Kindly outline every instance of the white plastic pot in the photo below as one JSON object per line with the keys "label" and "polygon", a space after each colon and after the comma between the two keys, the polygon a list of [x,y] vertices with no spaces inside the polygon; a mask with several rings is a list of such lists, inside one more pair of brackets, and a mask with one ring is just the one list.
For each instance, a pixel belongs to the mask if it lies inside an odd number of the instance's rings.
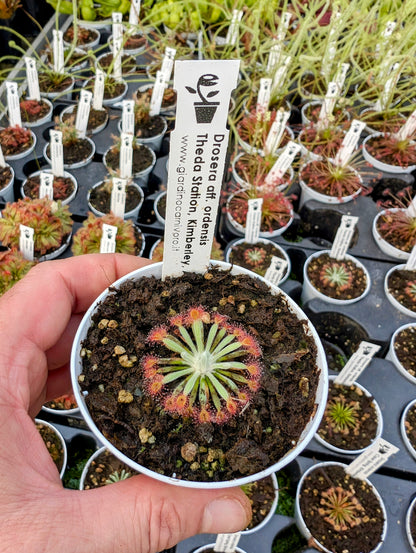
{"label": "white plastic pot", "polygon": [[[371,443],[366,447],[355,450],[350,450],[337,447],[333,445],[320,436],[317,431],[314,437],[316,441],[328,449],[342,455],[358,455],[370,447],[381,435],[383,431],[383,419],[381,410],[379,405],[373,396],[374,409],[375,408],[377,419],[377,431]],[[353,382],[353,386],[361,390],[365,396],[370,397],[372,394],[364,387],[357,382]],[[333,383],[337,377],[334,375],[329,375],[329,381]]]}
{"label": "white plastic pot", "polygon": [[260,523],[253,528],[241,531],[241,536],[245,536],[253,534],[263,529],[269,522],[272,518],[276,510],[277,505],[279,496],[278,483],[277,478],[275,473],[272,473],[271,476],[275,492],[275,496],[272,504],[268,513]]}
{"label": "white plastic pot", "polygon": [[55,250],[54,251],[39,257],[35,259],[40,262],[45,261],[56,259],[58,257],[67,249],[70,243],[72,235],[72,233],[69,233],[69,234],[64,242]]}
{"label": "white plastic pot", "polygon": [[[151,148],[155,153],[159,153],[162,145],[163,139],[166,133],[167,129],[167,122],[165,118],[161,115],[155,117],[158,117],[162,120],[163,124],[163,128],[162,132],[154,136],[145,138],[140,137],[136,135],[135,138],[138,143],[144,144]],[[118,122],[118,129],[121,134],[122,131],[122,123],[121,118]],[[137,127],[135,124],[135,132],[137,132]]]}
{"label": "white plastic pot", "polygon": [[165,224],[165,217],[161,215],[160,210],[159,212],[158,204],[161,198],[165,196],[167,192],[164,190],[160,192],[159,192],[155,198],[154,203],[154,210],[156,218],[159,223],[164,226]]}
{"label": "white plastic pot", "polygon": [[[231,274],[238,275],[242,274],[250,276],[265,283],[273,294],[284,296],[290,310],[299,320],[303,321],[305,330],[315,341],[317,349],[316,366],[321,367],[315,400],[316,408],[315,412],[303,430],[297,443],[278,461],[260,472],[229,481],[213,482],[200,482],[181,480],[173,476],[163,475],[137,463],[130,459],[115,447],[101,432],[96,425],[89,412],[84,395],[80,390],[78,378],[83,371],[82,359],[80,355],[82,343],[86,337],[96,308],[106,297],[109,293],[109,289],[105,290],[88,309],[79,327],[75,338],[71,356],[71,375],[74,393],[84,419],[95,436],[117,457],[133,469],[161,481],[179,486],[203,489],[222,488],[239,486],[265,477],[279,470],[294,460],[307,445],[317,430],[324,411],[326,400],[328,383],[326,357],[318,335],[304,313],[292,299],[279,289],[251,272],[239,267],[232,267],[226,263],[218,261],[211,261],[212,265],[224,271],[231,271]],[[123,277],[111,285],[112,291],[128,280],[137,280],[143,277],[153,277],[160,279],[162,275],[162,263],[156,263],[144,267]]]}
{"label": "white plastic pot", "polygon": [[[278,250],[282,257],[286,260],[287,264],[286,268],[285,273],[279,283],[279,285],[286,281],[290,274],[291,268],[291,262],[289,257],[285,250],[275,242],[271,240],[263,238],[259,238],[253,246],[260,244],[271,244]],[[230,256],[234,247],[239,245],[245,243],[245,238],[238,238],[228,243],[224,251],[224,255],[226,263],[230,263]]]}
{"label": "white plastic pot", "polygon": [[[147,47],[146,42],[141,46],[136,48],[129,48],[126,46],[126,42],[128,37],[128,34],[136,35],[137,34],[143,34],[140,32],[136,32],[132,33],[124,33],[123,38],[123,52],[128,55],[135,56],[137,56],[141,54],[145,51]],[[110,49],[110,51],[112,51],[113,39],[113,35],[111,34],[108,38],[107,43]]]}
{"label": "white plastic pot", "polygon": [[[336,465],[347,469],[347,465],[337,462],[321,462],[310,467],[302,476],[298,484],[295,502],[295,519],[297,527],[306,540],[314,540],[317,549],[326,553],[333,553],[333,551],[328,549],[321,543],[316,540],[312,535],[303,518],[300,506],[300,502],[299,498],[302,487],[306,477],[315,470],[321,467],[326,467]],[[370,486],[379,503],[384,519],[384,526],[381,538],[378,544],[370,553],[376,553],[384,543],[387,532],[387,512],[383,501],[375,486],[367,479],[365,479],[366,484]]]}
{"label": "white plastic pot", "polygon": [[[215,546],[215,543],[210,543],[197,548],[197,549],[192,552],[193,553],[204,553],[208,551],[213,551]],[[245,553],[247,552],[239,547],[235,547],[235,553]]]}
{"label": "white plastic pot", "polygon": [[28,121],[24,121],[24,126],[28,128],[32,128],[40,126],[52,120],[53,108],[53,106],[51,102],[48,98],[42,98],[41,101],[46,104],[47,104],[49,109],[48,113],[39,119],[35,121],[30,122]]}
{"label": "white plastic pot", "polygon": [[[302,107],[301,110],[301,117],[302,125],[309,125],[311,122],[307,115],[307,110],[311,107],[313,108],[322,106],[323,102],[322,100],[316,100],[305,103]],[[349,121],[350,119],[350,114],[346,111],[344,112],[345,116],[345,121]]]}
{"label": "white plastic pot", "polygon": [[411,524],[412,513],[416,507],[416,496],[411,502],[407,510],[406,515],[405,523],[406,533],[410,547],[411,547],[412,552],[416,553],[416,544],[413,539],[411,533],[411,529],[410,522]]}
{"label": "white plastic pot", "polygon": [[[96,34],[96,38],[90,42],[85,44],[78,44],[75,46],[79,49],[86,50],[91,50],[95,48],[99,45],[101,34],[98,28],[99,27],[95,28],[93,27],[95,26],[84,23],[86,24],[80,25],[78,26],[81,28],[85,28],[91,30]],[[71,47],[73,43],[72,42],[68,42],[64,40],[64,46],[69,47]]]}
{"label": "white plastic pot", "polygon": [[71,416],[77,413],[79,413],[79,408],[75,407],[71,409],[54,409],[45,405],[42,406],[42,411],[46,412],[53,415],[62,416]]}
{"label": "white plastic pot", "polygon": [[46,421],[41,419],[35,418],[35,424],[38,424],[43,425],[48,427],[56,434],[60,441],[62,446],[63,452],[63,463],[62,467],[60,471],[60,478],[62,479],[63,475],[64,475],[67,463],[67,450],[65,441],[62,435],[54,425]]}
{"label": "white plastic pot", "polygon": [[[128,91],[128,85],[126,81],[124,80],[118,81],[123,84],[124,88],[122,92],[118,95],[111,98],[103,98],[102,103],[103,106],[111,106],[121,101],[126,95]],[[85,83],[84,87],[86,88],[90,86],[93,81],[90,79]]]}
{"label": "white plastic pot", "polygon": [[[147,149],[151,154],[152,160],[151,164],[145,169],[139,172],[132,174],[132,178],[140,178],[145,185],[148,181],[149,176],[153,169],[156,163],[156,156],[154,151],[148,146],[142,143],[140,146]],[[103,162],[107,169],[109,169],[106,158],[108,153],[112,148],[111,146],[103,155]]]}
{"label": "white plastic pot", "polygon": [[13,167],[6,163],[6,167],[9,167],[11,172],[11,177],[8,183],[1,189],[0,190],[0,199],[5,203],[9,202],[13,202],[15,201],[14,192],[14,185],[15,173]]}
{"label": "white plastic pot", "polygon": [[67,74],[66,77],[71,79],[71,81],[69,85],[63,90],[58,92],[44,92],[40,91],[40,95],[51,100],[60,99],[64,100],[65,99],[71,99],[72,91],[75,85],[75,79],[73,75],[72,75]]}
{"label": "white plastic pot", "polygon": [[301,299],[304,304],[313,299],[319,299],[327,303],[338,305],[348,305],[357,302],[365,297],[368,293],[371,287],[371,281],[369,272],[363,264],[356,258],[348,254],[345,255],[345,259],[353,261],[355,265],[363,270],[365,274],[367,283],[364,292],[356,298],[348,299],[338,299],[327,296],[317,290],[311,283],[307,273],[308,264],[309,264],[311,260],[319,257],[324,254],[330,254],[330,250],[322,250],[312,253],[307,259],[304,265],[303,272],[303,285]]}
{"label": "white plastic pot", "polygon": [[[252,154],[260,154],[261,156],[265,156],[265,152],[264,149],[253,146],[247,142],[242,139],[238,133],[237,134],[237,138],[239,146],[247,153]],[[293,141],[295,137],[293,132],[291,128],[287,125],[285,127],[285,131],[289,136],[289,140]],[[281,147],[280,150],[282,149]]]}
{"label": "white plastic pot", "polygon": [[[139,202],[135,208],[125,213],[124,218],[129,219],[136,219],[138,215],[144,200],[144,195],[143,191],[139,185],[132,181],[128,186],[132,186],[139,192],[140,198]],[[94,184],[88,192],[87,197],[88,206],[89,210],[97,216],[101,217],[106,214],[94,207],[90,200],[91,191],[99,187],[103,184],[103,180]]]}
{"label": "white plastic pot", "polygon": [[412,318],[416,318],[416,311],[413,311],[407,308],[403,305],[390,293],[388,285],[388,281],[391,274],[396,270],[401,270],[405,269],[405,264],[400,264],[402,265],[397,265],[392,267],[386,274],[384,281],[384,291],[387,298],[392,305],[398,310],[405,315]]}
{"label": "white plastic pot", "polygon": [[372,227],[372,231],[373,237],[377,245],[383,253],[396,259],[401,260],[408,260],[410,256],[410,252],[406,252],[395,247],[385,240],[380,234],[377,228],[378,219],[386,213],[386,211],[390,212],[394,212],[402,210],[401,208],[393,208],[388,210],[383,210],[374,218]]}
{"label": "white plastic pot", "polygon": [[416,451],[410,441],[407,435],[406,430],[405,424],[408,412],[412,408],[413,408],[416,402],[416,398],[407,404],[402,414],[400,421],[400,430],[403,441],[408,451],[416,461]]}
{"label": "white plastic pot", "polygon": [[30,131],[32,139],[32,145],[27,149],[19,153],[12,155],[4,155],[4,159],[7,161],[14,161],[22,159],[32,153],[35,148],[37,142],[37,138],[34,132]]}
{"label": "white plastic pot", "polygon": [[[96,134],[100,132],[106,127],[109,120],[109,115],[107,110],[105,110],[107,115],[104,123],[88,131],[92,133],[92,134]],[[63,115],[67,114],[71,115],[74,111],[74,106],[69,106],[65,108],[64,108],[60,114],[59,116],[61,123],[63,120]]]}
{"label": "white plastic pot", "polygon": [[[89,137],[85,137],[81,140],[85,140],[91,145],[91,151],[87,158],[77,162],[73,163],[65,163],[65,159],[63,165],[65,169],[75,169],[87,166],[92,161],[95,154],[96,147],[94,142]],[[50,143],[46,143],[43,151],[43,155],[47,162],[51,165],[52,161],[47,152]]]}
{"label": "white plastic pot", "polygon": [[416,323],[409,323],[399,327],[394,333],[391,338],[390,343],[389,349],[385,358],[393,363],[399,372],[412,383],[416,385],[416,376],[412,376],[406,369],[401,362],[398,357],[395,350],[395,343],[396,339],[401,332],[409,328],[414,328],[416,332]]}
{"label": "white plastic pot", "polygon": [[[176,101],[175,104],[165,108],[161,107],[160,112],[161,115],[171,115],[175,113],[176,111]],[[138,89],[139,92],[145,92],[146,90],[153,89],[154,84],[149,84],[141,86]],[[137,90],[134,96],[135,97],[137,97]]]}
{"label": "white plastic pot", "polygon": [[[71,174],[66,171],[64,171],[63,177],[70,178],[74,185],[74,189],[71,195],[64,200],[62,200],[62,205],[66,205],[70,203],[75,197],[77,193],[78,189],[78,184],[76,178]],[[49,173],[53,171],[50,169],[46,169],[41,171],[37,171],[28,176],[29,179],[38,175],[42,172]],[[28,179],[25,179],[22,184],[20,191],[23,198],[27,197],[24,191],[25,185]]]}
{"label": "white plastic pot", "polygon": [[[410,173],[416,170],[416,165],[410,165],[407,167],[403,167],[396,165],[391,165],[387,163],[382,162],[368,152],[367,146],[368,142],[375,138],[385,135],[383,134],[385,133],[377,132],[372,134],[371,134],[365,138],[362,144],[362,154],[365,160],[369,163],[376,169],[384,172],[391,173]],[[416,142],[412,141],[411,142],[412,145],[416,145]]]}
{"label": "white plastic pot", "polygon": [[101,447],[93,453],[87,461],[85,465],[81,474],[79,485],[79,490],[84,490],[85,482],[86,477],[92,462],[99,457],[102,453],[106,451],[107,447]]}
{"label": "white plastic pot", "polygon": [[[237,184],[239,184],[242,188],[246,188],[250,186],[249,182],[244,180],[239,174],[236,168],[236,164],[242,157],[247,155],[247,152],[240,152],[233,160],[231,166],[232,171],[232,175]],[[294,177],[294,171],[292,166],[290,166],[285,174],[285,180],[288,181],[276,188],[281,191],[287,188],[289,184],[293,181]],[[276,160],[278,156],[277,154]]]}

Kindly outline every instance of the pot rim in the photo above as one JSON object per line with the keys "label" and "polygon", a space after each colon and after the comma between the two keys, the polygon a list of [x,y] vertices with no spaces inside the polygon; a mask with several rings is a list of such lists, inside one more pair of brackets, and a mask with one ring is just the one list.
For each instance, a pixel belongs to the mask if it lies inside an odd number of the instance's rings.
{"label": "pot rim", "polygon": [[377,214],[373,219],[372,230],[373,237],[376,243],[383,253],[384,253],[399,260],[407,260],[410,256],[410,252],[406,252],[395,247],[382,237],[377,228],[377,223],[379,218],[387,212],[396,212],[404,210],[406,208],[390,208],[388,209],[384,209]]}
{"label": "pot rim", "polygon": [[40,424],[47,426],[55,432],[61,442],[63,449],[63,464],[59,474],[61,479],[62,479],[63,476],[65,472],[67,463],[67,449],[65,440],[63,436],[59,430],[57,429],[55,425],[45,420],[36,417],[34,420],[35,423]]}
{"label": "pot rim", "polygon": [[[70,178],[74,185],[74,189],[70,196],[69,196],[64,200],[62,200],[62,205],[66,205],[70,203],[75,197],[77,193],[78,189],[78,183],[76,177],[70,173],[64,170],[63,178]],[[31,173],[22,183],[20,188],[20,192],[23,198],[27,197],[24,191],[24,187],[28,179],[38,175],[42,172],[52,173],[52,168],[44,168],[44,169]]]}
{"label": "pot rim", "polygon": [[24,126],[27,128],[31,128],[40,126],[45,123],[51,121],[52,117],[53,109],[53,105],[51,101],[46,97],[41,95],[40,99],[40,103],[44,103],[49,106],[49,111],[43,116],[39,119],[31,122],[27,121],[24,122]]}
{"label": "pot rim", "polygon": [[[95,144],[93,140],[87,136],[81,138],[89,142],[91,146],[91,152],[88,157],[80,161],[69,164],[64,162],[63,165],[64,169],[75,169],[79,168],[84,167],[91,162],[96,152],[96,148]],[[43,155],[45,159],[50,166],[52,163],[52,159],[47,155],[47,150],[51,142],[46,142],[43,151]]]}
{"label": "pot rim", "polygon": [[387,298],[392,305],[398,310],[402,313],[412,318],[416,318],[416,311],[413,311],[407,308],[398,301],[390,292],[388,288],[388,280],[391,274],[396,270],[401,270],[405,269],[406,264],[400,264],[392,267],[388,270],[385,276],[384,281],[384,291]]}
{"label": "pot rim", "polygon": [[[391,165],[387,163],[381,161],[374,157],[367,149],[367,144],[371,139],[376,138],[380,136],[390,135],[395,133],[372,132],[374,133],[368,135],[362,142],[362,154],[366,161],[371,164],[375,168],[384,172],[391,173],[410,173],[416,170],[416,165],[410,165],[406,168],[398,165]],[[411,139],[411,143],[416,146],[416,142]]]}
{"label": "pot rim", "polygon": [[402,439],[407,449],[409,454],[416,460],[416,450],[411,443],[407,435],[406,430],[405,423],[408,411],[416,404],[416,399],[413,399],[406,405],[402,413],[400,420],[400,430]]}
{"label": "pot rim", "polygon": [[412,538],[411,533],[410,526],[411,516],[412,512],[416,505],[416,495],[410,503],[408,508],[406,512],[405,524],[406,534],[412,551],[416,553],[416,544]]}
{"label": "pot rim", "polygon": [[416,322],[405,324],[396,329],[392,336],[390,340],[390,344],[388,352],[385,358],[393,363],[398,371],[406,378],[410,381],[416,384],[416,376],[412,376],[405,368],[399,359],[396,353],[394,345],[397,337],[400,332],[408,328],[412,327],[416,329]]}
{"label": "pot rim", "polygon": [[[105,128],[109,120],[109,112],[103,103],[103,109],[99,111],[105,111],[107,116],[105,122],[87,132],[91,132],[92,134],[96,134]],[[61,112],[59,116],[60,121],[62,122],[62,116],[67,113],[72,114],[76,106],[72,105],[65,107]]]}
{"label": "pot rim", "polygon": [[[231,269],[236,274],[246,274],[260,280],[265,283],[273,294],[279,294],[283,295],[291,312],[299,319],[308,321],[308,333],[313,338],[317,348],[316,364],[320,368],[318,385],[316,395],[316,409],[304,429],[296,445],[275,463],[259,472],[243,477],[232,480],[217,482],[204,481],[200,482],[181,480],[173,476],[161,475],[133,461],[114,447],[108,439],[104,437],[95,424],[86,406],[84,396],[79,390],[78,375],[83,371],[79,355],[80,345],[90,325],[93,312],[109,293],[109,289],[104,290],[92,304],[86,312],[78,329],[73,344],[71,355],[71,377],[74,394],[82,414],[90,429],[98,439],[102,443],[121,460],[135,470],[163,482],[184,487],[204,489],[216,489],[239,486],[270,475],[285,466],[298,456],[307,445],[316,431],[323,414],[326,401],[328,386],[328,372],[325,353],[317,332],[298,305],[286,294],[282,290],[260,277],[241,267],[233,267],[225,262],[211,260],[210,265],[225,270]],[[143,267],[124,276],[111,285],[111,289],[117,288],[124,282],[133,278],[152,276],[161,277],[163,261]]]}
{"label": "pot rim", "polygon": [[[37,143],[37,137],[35,133],[30,129],[32,128],[28,128],[25,130],[29,130],[31,134],[32,140],[32,144],[30,147],[23,151],[12,155],[8,155],[4,154],[4,158],[6,162],[19,160],[22,159],[27,156],[34,151],[35,148]],[[0,129],[4,129],[6,127],[0,127]],[[22,128],[26,128],[24,125]]]}
{"label": "pot rim", "polygon": [[[132,181],[126,186],[134,186],[139,192],[141,198],[138,203],[136,207],[129,211],[124,213],[124,218],[128,218],[135,217],[138,213],[143,203],[144,199],[144,194],[142,189],[138,183]],[[101,180],[92,185],[87,194],[87,200],[89,208],[94,214],[98,216],[102,216],[106,214],[106,213],[100,211],[91,204],[90,199],[90,195],[92,190],[104,184],[104,180]]]}

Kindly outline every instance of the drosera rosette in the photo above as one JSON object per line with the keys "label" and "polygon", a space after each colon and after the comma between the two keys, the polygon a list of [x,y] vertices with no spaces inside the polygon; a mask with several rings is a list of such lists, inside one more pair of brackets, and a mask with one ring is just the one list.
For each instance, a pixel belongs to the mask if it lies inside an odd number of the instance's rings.
{"label": "drosera rosette", "polygon": [[245,330],[230,323],[228,317],[215,312],[211,313],[202,307],[192,307],[184,313],[172,316],[166,325],[156,328],[148,334],[149,345],[164,345],[164,350],[157,355],[150,354],[141,361],[149,394],[160,401],[166,411],[183,415],[187,414],[201,423],[215,422],[222,423],[243,410],[248,404],[253,393],[258,390],[261,370],[258,360],[261,350],[257,340]]}
{"label": "drosera rosette", "polygon": [[28,272],[36,263],[26,260],[21,252],[15,247],[0,253],[0,295],[4,294],[9,289],[28,273]]}

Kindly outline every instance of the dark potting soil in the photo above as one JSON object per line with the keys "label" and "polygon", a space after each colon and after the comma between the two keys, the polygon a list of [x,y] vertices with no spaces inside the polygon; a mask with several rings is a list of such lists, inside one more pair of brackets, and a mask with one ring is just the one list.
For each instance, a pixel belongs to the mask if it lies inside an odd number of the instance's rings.
{"label": "dark potting soil", "polygon": [[303,131],[299,136],[299,139],[304,147],[316,155],[327,157],[334,158],[340,147],[345,136],[345,132],[338,127],[332,127],[324,129],[319,132],[315,125],[314,127],[305,127]]}
{"label": "dark potting soil", "polygon": [[[132,168],[133,176],[147,169],[152,165],[153,161],[153,157],[151,153],[148,148],[143,146],[140,144],[136,144],[133,148],[132,164]],[[106,165],[111,169],[115,171],[119,169],[120,159],[120,151],[117,149],[111,149],[106,152],[105,159]]]}
{"label": "dark potting soil", "polygon": [[[403,190],[405,184],[402,179],[391,177],[389,178],[382,178],[371,184],[369,196],[376,202],[380,202],[382,205],[385,201],[389,203],[389,207],[395,207],[399,208],[403,206],[399,203],[393,200],[399,198]],[[416,192],[416,183],[412,185],[408,185],[411,196],[413,197]]]}
{"label": "dark potting soil", "polygon": [[[95,29],[86,27],[82,27],[78,26],[78,29],[76,46],[84,46],[89,44],[95,41],[98,37],[98,33]],[[72,43],[74,36],[74,27],[75,26],[71,25],[64,34],[63,38],[65,42]]]}
{"label": "dark potting soil", "polygon": [[147,42],[147,41],[146,37],[141,34],[134,34],[130,36],[129,36],[126,41],[123,45],[123,48],[128,51],[129,49],[132,50],[140,48],[146,46]]}
{"label": "dark potting soil", "polygon": [[[362,449],[370,445],[377,435],[378,423],[377,414],[374,403],[374,398],[365,394],[361,389],[354,385],[350,386],[338,385],[330,380],[327,403],[323,418],[318,430],[318,433],[321,438],[332,445],[341,449],[349,451]],[[349,415],[349,424],[341,423],[342,419],[337,418],[333,410],[341,407],[348,410]]]}
{"label": "dark potting soil", "polygon": [[110,477],[112,474],[115,482],[117,479],[126,479],[138,473],[129,467],[124,463],[118,459],[108,450],[105,450],[93,460],[91,462],[84,480],[84,489],[89,489],[96,488],[108,485],[112,483]]}
{"label": "dark potting soil", "polygon": [[54,82],[50,77],[48,73],[39,73],[39,83],[40,91],[46,93],[58,93],[62,92],[66,90],[70,87],[73,82],[72,76],[68,76],[58,83]]}
{"label": "dark potting soil", "polygon": [[416,147],[411,144],[408,145],[405,151],[393,150],[390,145],[390,153],[388,150],[389,146],[386,146],[384,135],[379,136],[375,136],[367,141],[365,146],[370,155],[382,162],[393,166],[406,168],[416,164]]}
{"label": "dark potting soil", "polygon": [[395,269],[389,276],[387,284],[388,290],[399,303],[410,310],[416,312],[416,270]]}
{"label": "dark potting soil", "polygon": [[[161,108],[166,109],[171,108],[176,105],[177,101],[177,95],[176,91],[171,88],[166,88],[163,96]],[[153,86],[143,91],[137,90],[135,94],[138,100],[144,97],[150,100],[153,92]]]}
{"label": "dark potting soil", "polygon": [[[121,59],[122,71],[124,73],[130,73],[134,71],[137,67],[135,57],[127,54],[124,54]],[[99,65],[104,69],[108,69],[113,61],[113,54],[110,52],[98,60]]]}
{"label": "dark potting soil", "polygon": [[[87,126],[87,130],[91,131],[99,127],[104,124],[107,120],[109,116],[108,115],[108,110],[105,108],[101,110],[97,110],[92,107],[90,109],[88,121]],[[70,121],[76,116],[77,112],[77,107],[76,105],[71,113],[63,113],[62,118],[63,122]]]}
{"label": "dark potting soil", "polygon": [[329,297],[342,300],[346,300],[356,298],[362,295],[366,288],[367,284],[367,278],[363,270],[359,267],[351,260],[347,258],[339,261],[331,257],[326,253],[310,260],[307,267],[307,275],[313,286],[321,293]]}
{"label": "dark potting soil", "polygon": [[[93,207],[99,211],[106,214],[111,212],[111,191],[104,185],[91,188],[89,200]],[[142,200],[142,196],[136,187],[127,185],[126,188],[126,195],[125,212],[127,213],[135,209]]]}
{"label": "dark potting soil", "polygon": [[[78,138],[73,144],[67,145],[63,144],[63,152],[64,164],[69,165],[80,162],[87,159],[91,155],[92,151],[92,146],[90,142],[86,139],[82,138]],[[51,159],[50,148],[49,143],[46,152],[47,156]]]}
{"label": "dark potting soil", "polygon": [[251,529],[259,525],[270,512],[276,493],[273,482],[272,477],[267,477],[244,486],[243,489],[250,501],[252,510],[252,518],[250,524],[246,529]]}
{"label": "dark potting soil", "polygon": [[48,450],[48,451],[58,470],[61,471],[63,464],[64,460],[64,456],[63,447],[61,441],[56,433],[48,425],[40,423],[36,423],[36,427],[38,430]]}
{"label": "dark potting soil", "polygon": [[[70,196],[73,192],[75,187],[73,182],[71,178],[67,177],[56,177],[55,175],[53,185],[54,189],[53,194],[53,199],[56,201],[60,200],[64,200]],[[34,175],[26,180],[23,187],[23,191],[26,196],[32,199],[39,198],[40,182],[40,175]]]}
{"label": "dark potting soil", "polygon": [[407,437],[411,444],[414,450],[416,451],[416,404],[407,410],[406,418],[404,424]]}
{"label": "dark potting soil", "polygon": [[164,219],[165,219],[166,215],[166,204],[167,196],[168,195],[164,194],[160,196],[157,202],[157,210],[160,216]]}
{"label": "dark potting soil", "polygon": [[[82,345],[83,371],[79,378],[82,390],[88,392],[86,399],[91,415],[100,430],[117,448],[140,464],[154,471],[192,481],[223,481],[258,472],[276,462],[292,448],[315,410],[315,397],[320,371],[316,364],[316,347],[311,337],[305,333],[306,321],[300,321],[290,312],[283,295],[271,296],[268,286],[254,278],[238,276],[212,269],[206,275],[186,273],[181,278],[168,278],[163,282],[153,277],[127,282],[111,293],[98,307],[86,339]],[[175,314],[180,314],[196,304],[230,317],[232,323],[244,328],[254,336],[262,349],[261,363],[263,368],[259,388],[241,413],[220,424],[209,422],[196,424],[194,418],[166,412],[158,401],[147,393],[140,361],[146,354],[169,355],[163,345],[152,345],[146,340],[149,332]],[[114,349],[117,345],[125,349],[123,367]],[[192,456],[184,453],[183,447],[191,443]],[[104,319],[115,322],[111,325],[98,324]],[[128,403],[119,402],[126,396],[130,399]]]}
{"label": "dark potting soil", "polygon": [[411,376],[416,377],[416,326],[402,329],[396,336],[394,342],[394,350],[397,357],[405,369]]}
{"label": "dark potting soil", "polygon": [[[383,514],[379,501],[368,484],[364,481],[349,476],[341,466],[333,466],[319,467],[305,478],[300,494],[300,505],[303,518],[314,539],[335,553],[368,553],[374,549],[380,540],[383,532],[384,519]],[[345,489],[346,499],[351,506],[352,515],[354,526],[346,522],[344,528],[335,528],[333,519],[329,517],[335,510],[331,501],[323,493],[339,492],[339,488]],[[354,505],[352,497],[359,501],[359,505]]]}
{"label": "dark potting soil", "polygon": [[256,244],[251,244],[245,242],[233,246],[230,252],[229,261],[235,265],[244,267],[262,276],[265,274],[270,265],[273,256],[284,259],[284,256],[279,247],[271,243],[264,243],[260,242]]}
{"label": "dark potting soil", "polygon": [[135,128],[135,133],[138,138],[150,138],[155,137],[159,135],[164,132],[165,126],[164,119],[160,116],[156,115],[149,118],[149,120],[145,122],[136,123]]}
{"label": "dark potting soil", "polygon": [[0,167],[0,194],[2,190],[9,183],[12,176],[11,168],[10,167],[6,165],[5,167]]}
{"label": "dark potting soil", "polygon": [[32,123],[38,121],[44,117],[49,113],[50,107],[47,103],[42,100],[41,99],[38,103],[39,112],[35,113],[30,113],[26,110],[21,108],[20,110],[22,122],[27,124],[27,122]]}

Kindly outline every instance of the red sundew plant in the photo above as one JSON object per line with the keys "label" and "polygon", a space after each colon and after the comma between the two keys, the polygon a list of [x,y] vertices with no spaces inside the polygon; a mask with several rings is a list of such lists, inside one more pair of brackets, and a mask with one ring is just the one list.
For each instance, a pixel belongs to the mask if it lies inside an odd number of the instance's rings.
{"label": "red sundew plant", "polygon": [[37,116],[42,112],[42,102],[37,100],[29,99],[24,100],[20,101],[20,108],[21,112],[28,114],[30,116],[36,117]]}
{"label": "red sundew plant", "polygon": [[261,231],[270,232],[285,226],[289,223],[292,217],[293,209],[291,200],[280,191],[276,189],[275,185],[265,185],[261,186],[251,186],[250,188],[238,191],[230,200],[228,206],[228,210],[231,216],[240,224],[244,226],[246,222],[248,207],[248,199],[263,198],[261,224]]}
{"label": "red sundew plant", "polygon": [[416,243],[416,217],[412,215],[403,208],[396,211],[391,210],[387,210],[377,219],[377,229],[381,236],[390,243],[399,249],[406,252],[410,252]]}
{"label": "red sundew plant", "polygon": [[21,252],[15,248],[0,253],[0,296],[9,289],[25,275],[35,263],[26,260]]}
{"label": "red sundew plant", "polygon": [[328,159],[323,159],[308,163],[300,170],[300,178],[304,181],[306,185],[318,192],[328,196],[340,198],[358,193],[362,186],[362,182],[358,174],[349,166],[336,165]]}
{"label": "red sundew plant", "polygon": [[323,518],[327,522],[333,527],[336,532],[344,532],[349,529],[361,524],[362,520],[360,514],[364,512],[364,508],[355,496],[354,489],[346,490],[339,486],[335,487],[331,487],[321,493],[320,507],[318,512]]}
{"label": "red sundew plant", "polygon": [[346,265],[343,261],[339,262],[329,263],[323,266],[320,272],[320,278],[323,284],[331,287],[336,288],[340,291],[344,291],[351,287],[353,283],[353,275]]}
{"label": "red sundew plant", "polygon": [[[54,176],[53,185],[53,197],[55,201],[64,200],[69,197],[72,193],[74,189],[74,184],[72,180],[68,177],[62,177]],[[37,176],[27,178],[30,184],[30,193],[29,190],[29,186],[24,186],[24,191],[25,195],[34,199],[39,198],[40,182],[40,175],[35,175]]]}
{"label": "red sundew plant", "polygon": [[155,354],[145,356],[141,362],[148,393],[159,400],[165,411],[191,417],[200,423],[211,422],[220,424],[225,422],[242,411],[260,385],[261,367],[258,360],[261,354],[260,347],[253,336],[241,328],[230,323],[226,316],[216,313],[211,313],[202,307],[192,307],[185,312],[171,317],[167,324],[153,329],[148,336],[148,342],[155,347]]}
{"label": "red sundew plant", "polygon": [[405,291],[406,295],[410,298],[413,303],[416,303],[416,281],[408,281],[406,284]]}
{"label": "red sundew plant", "polygon": [[[241,119],[237,126],[237,131],[241,139],[254,148],[263,149],[269,132],[277,114],[277,110],[267,111],[260,111],[252,110]],[[289,139],[289,135],[284,131],[280,147],[284,147],[287,143]]]}
{"label": "red sundew plant", "polygon": [[[235,170],[241,179],[242,179],[248,184],[252,186],[260,186],[264,185],[266,177],[272,168],[277,158],[271,155],[262,156],[259,154],[249,154],[247,153],[240,157],[235,164]],[[275,178],[269,183],[274,186],[277,187],[288,184],[287,179],[281,178]]]}
{"label": "red sundew plant", "polygon": [[412,138],[403,139],[399,139],[393,134],[385,133],[370,139],[369,139],[365,146],[367,150],[375,159],[388,164],[405,168],[416,165],[416,144],[412,142]]}
{"label": "red sundew plant", "polygon": [[29,129],[25,129],[21,127],[16,125],[15,127],[10,126],[0,130],[0,142],[4,155],[13,155],[21,152],[28,149],[31,145],[33,140],[31,132]]}
{"label": "red sundew plant", "polygon": [[247,248],[244,252],[244,258],[248,265],[255,267],[260,266],[264,261],[266,257],[267,251],[263,248],[255,246],[251,248]]}
{"label": "red sundew plant", "polygon": [[320,156],[334,158],[340,147],[345,136],[344,131],[338,127],[329,127],[319,130],[316,125],[312,124],[311,125],[305,126],[299,136],[299,139],[306,148],[313,153]]}

